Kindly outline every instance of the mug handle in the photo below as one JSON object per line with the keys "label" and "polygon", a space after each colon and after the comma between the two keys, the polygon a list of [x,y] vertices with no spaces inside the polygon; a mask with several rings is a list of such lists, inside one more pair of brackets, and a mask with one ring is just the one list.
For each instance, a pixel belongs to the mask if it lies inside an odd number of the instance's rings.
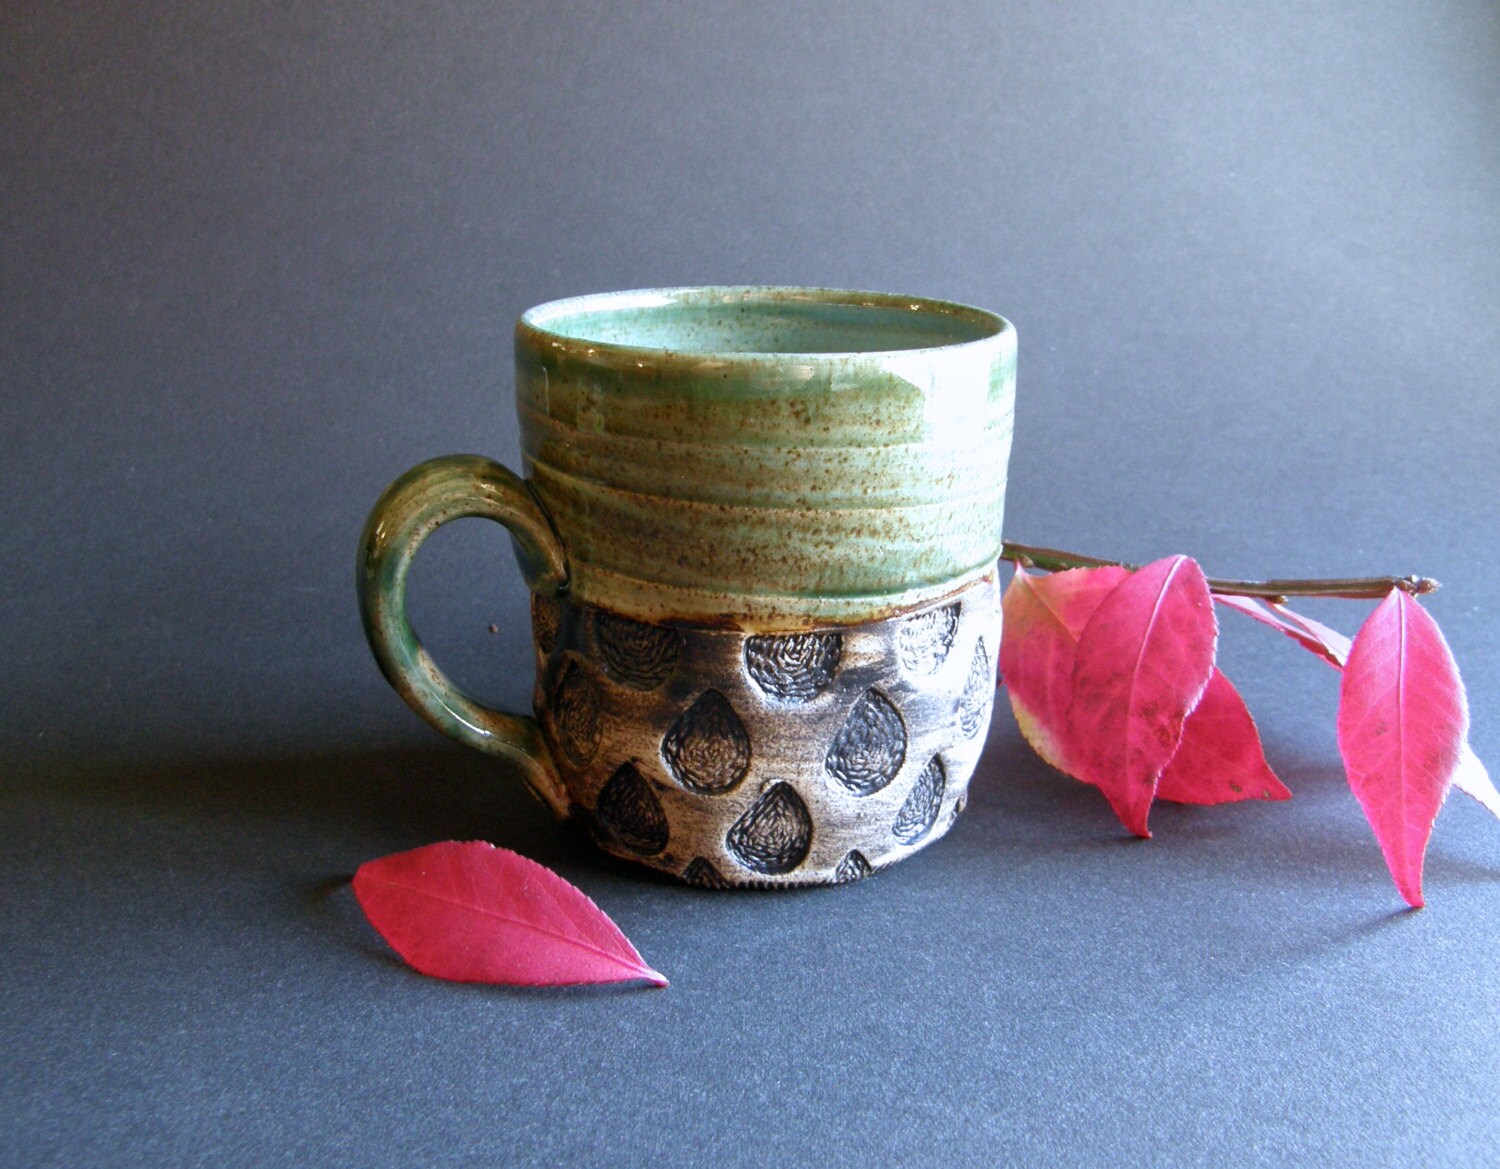
{"label": "mug handle", "polygon": [[569,814],[570,802],[535,718],[489,709],[465,693],[444,674],[420,642],[406,612],[406,582],[412,559],[424,540],[441,525],[460,517],[479,516],[502,524],[513,537],[521,569],[531,591],[548,597],[564,589],[568,575],[564,549],[544,510],[526,482],[495,461],[476,455],[447,455],[419,464],[393,482],[374,505],[360,540],[357,583],[361,614],[368,641],[385,677],[405,701],[432,726],[468,746],[498,756],[517,766],[531,790],[560,818]]}

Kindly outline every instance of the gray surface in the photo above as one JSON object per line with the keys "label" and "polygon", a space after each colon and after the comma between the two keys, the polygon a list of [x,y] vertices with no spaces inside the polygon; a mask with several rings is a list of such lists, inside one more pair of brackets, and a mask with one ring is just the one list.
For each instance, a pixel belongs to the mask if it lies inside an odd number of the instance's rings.
{"label": "gray surface", "polygon": [[[1136,558],[1188,550],[1219,574],[1428,571],[1448,586],[1430,602],[1466,672],[1480,755],[1500,764],[1500,622],[1495,618],[1500,340],[1500,19],[1490,4],[788,5],[39,4],[0,7],[0,595],[4,595],[0,935],[0,1161],[8,1165],[319,1164],[1484,1164],[1499,1143],[1500,827],[1458,796],[1437,822],[1424,913],[1403,913],[1336,760],[1333,673],[1273,635],[1226,621],[1224,661],[1259,717],[1291,804],[1155,812],[1153,842],[1126,841],[1100,798],[1032,760],[1007,717],[997,720],[968,815],[930,852],[855,888],[779,896],[698,894],[614,866],[553,825],[488,763],[436,738],[385,689],[361,641],[350,583],[362,514],[386,481],[418,458],[459,448],[515,458],[508,369],[512,317],[554,295],[670,282],[807,282],[948,296],[1005,312],[1020,328],[1022,381],[1008,535]],[[446,986],[405,972],[363,924],[341,879],[366,858],[440,839],[478,835],[522,850],[582,885],[674,981],[666,992],[515,992]],[[498,531],[473,521],[439,534],[417,566],[413,604],[428,641],[459,678],[498,702],[527,701],[521,590]],[[1316,612],[1351,630],[1365,609],[1336,603]]]}

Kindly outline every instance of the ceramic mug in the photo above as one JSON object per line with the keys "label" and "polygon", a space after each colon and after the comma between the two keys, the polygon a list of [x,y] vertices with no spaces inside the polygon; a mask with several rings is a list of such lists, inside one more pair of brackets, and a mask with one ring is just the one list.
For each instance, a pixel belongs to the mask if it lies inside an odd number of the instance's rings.
{"label": "ceramic mug", "polygon": [[[358,588],[366,633],[388,681],[438,730],[514,764],[535,793],[560,816],[582,817],[604,849],[705,887],[830,884],[861,878],[942,836],[962,808],[992,710],[1001,618],[996,571],[1013,412],[1015,330],[1001,317],[967,306],[921,298],[802,288],[701,287],[592,295],[541,305],[520,317],[514,346],[525,480],[487,458],[464,454],[430,460],[397,479],[375,505],[361,541]],[[454,686],[422,648],[405,614],[406,573],[421,541],[441,524],[462,516],[487,516],[510,530],[531,596],[536,672],[533,718],[489,709]]]}

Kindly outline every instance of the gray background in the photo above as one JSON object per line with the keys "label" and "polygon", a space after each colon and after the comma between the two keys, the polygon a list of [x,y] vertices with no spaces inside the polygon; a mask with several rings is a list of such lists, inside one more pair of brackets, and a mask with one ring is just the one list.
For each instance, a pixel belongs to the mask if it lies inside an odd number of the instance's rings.
{"label": "gray background", "polygon": [[[1036,762],[1002,709],[966,816],[941,845],[861,886],[786,895],[719,895],[679,889],[603,859],[547,818],[496,766],[430,733],[383,684],[362,642],[352,592],[353,547],[364,513],[386,481],[419,458],[460,448],[516,459],[509,370],[511,320],[530,303],[584,291],[678,283],[809,283],[939,295],[995,308],[1019,326],[1022,370],[1008,536],[1141,560],[1185,550],[1218,575],[1426,572],[1446,582],[1430,603],[1465,669],[1480,755],[1500,764],[1500,622],[1495,618],[1500,336],[1500,16],[1493,4],[756,4],[8,3],[0,9],[0,657],[5,675],[0,744],[0,1162],[7,1164],[658,1164],[1483,1163],[1500,1140],[1500,827],[1460,796],[1440,816],[1428,862],[1429,909],[1405,913],[1343,778],[1333,738],[1336,675],[1287,641],[1226,615],[1221,660],[1256,712],[1291,804],[1155,810],[1150,843],[1127,840],[1100,797]],[[344,880],[362,860],[448,837],[488,837],[553,866],[597,899],[673,983],[668,991],[517,991],[441,985],[405,971],[361,920]],[[437,535],[414,571],[413,608],[430,646],[461,681],[497,703],[529,701],[522,590],[498,528],[468,520]],[[1367,607],[1331,602],[1310,610],[1352,632]]]}

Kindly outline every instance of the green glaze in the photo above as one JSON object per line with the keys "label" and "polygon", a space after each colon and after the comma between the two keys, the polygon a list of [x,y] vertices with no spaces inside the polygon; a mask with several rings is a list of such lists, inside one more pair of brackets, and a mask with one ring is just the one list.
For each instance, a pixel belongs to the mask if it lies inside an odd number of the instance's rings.
{"label": "green glaze", "polygon": [[361,538],[357,585],[365,631],[384,675],[406,702],[434,727],[465,744],[513,763],[540,799],[561,816],[570,806],[535,719],[486,709],[450,681],[421,645],[406,615],[406,581],[413,556],[425,538],[445,522],[464,517],[484,517],[503,524],[514,537],[522,570],[531,589],[540,595],[556,594],[565,584],[566,571],[561,544],[526,484],[505,467],[477,455],[451,455],[427,461],[398,478],[376,502]]}
{"label": "green glaze", "polygon": [[997,557],[1014,405],[1015,334],[1003,319],[977,309],[915,298],[807,289],[708,288],[608,294],[555,302],[525,313],[516,330],[517,396],[527,477],[567,544],[572,598],[646,618],[725,623],[751,631],[869,620],[953,591],[984,573]]}

